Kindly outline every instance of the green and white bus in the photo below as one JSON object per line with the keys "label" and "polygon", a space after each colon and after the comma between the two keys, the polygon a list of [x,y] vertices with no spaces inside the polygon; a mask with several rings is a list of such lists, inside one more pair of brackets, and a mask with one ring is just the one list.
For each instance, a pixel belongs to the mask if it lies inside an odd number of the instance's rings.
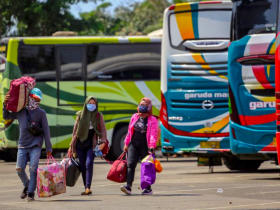
{"label": "green and white bus", "polygon": [[[6,58],[5,70],[1,72],[1,98],[0,105],[2,110],[2,102],[5,94],[9,88],[11,80],[24,76],[30,76],[36,79],[36,87],[40,88],[44,94],[41,106],[47,113],[51,134],[51,139],[54,152],[61,152],[67,150],[72,137],[72,131],[76,116],[76,112],[81,109],[86,97],[92,95],[98,98],[99,110],[104,114],[111,150],[110,154],[115,158],[122,152],[123,142],[131,115],[136,112],[137,105],[142,97],[146,96],[151,98],[154,106],[152,114],[159,115],[160,103],[160,60],[161,38],[144,36],[138,37],[77,37],[45,37],[3,38],[0,43],[0,54]],[[1,156],[8,160],[15,159],[19,130],[17,121],[4,120],[1,111],[0,146]]]}

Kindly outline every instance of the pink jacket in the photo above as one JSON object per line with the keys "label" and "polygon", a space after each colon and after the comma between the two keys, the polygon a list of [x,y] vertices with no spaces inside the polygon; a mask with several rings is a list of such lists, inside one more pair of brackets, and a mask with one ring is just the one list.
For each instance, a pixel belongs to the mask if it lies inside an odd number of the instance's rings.
{"label": "pink jacket", "polygon": [[[148,147],[151,148],[151,147],[156,148],[157,144],[158,126],[158,120],[157,118],[153,116],[149,116],[148,119],[148,123],[146,135],[147,135],[147,139]],[[136,112],[131,118],[130,123],[128,127],[128,132],[124,141],[125,141],[125,145],[128,146],[132,138],[134,130],[134,125],[137,121],[139,118],[139,116]]]}

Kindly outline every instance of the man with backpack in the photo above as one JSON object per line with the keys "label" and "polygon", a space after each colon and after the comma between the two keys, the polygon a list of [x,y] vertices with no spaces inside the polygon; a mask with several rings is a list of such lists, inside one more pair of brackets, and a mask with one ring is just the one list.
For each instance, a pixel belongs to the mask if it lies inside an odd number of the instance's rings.
{"label": "man with backpack", "polygon": [[[34,193],[36,188],[37,174],[37,169],[39,164],[39,160],[41,153],[44,138],[48,158],[52,153],[52,145],[50,139],[50,132],[47,119],[46,112],[38,106],[42,98],[42,94],[41,89],[35,88],[31,90],[29,97],[29,102],[26,108],[24,108],[18,112],[11,112],[6,110],[6,106],[10,98],[9,91],[5,96],[3,112],[3,119],[17,119],[19,123],[19,129],[18,152],[17,157],[16,170],[24,186],[23,192],[21,194],[21,198],[24,199],[27,197],[27,202],[34,201]],[[25,171],[28,160],[29,162],[30,180]]]}

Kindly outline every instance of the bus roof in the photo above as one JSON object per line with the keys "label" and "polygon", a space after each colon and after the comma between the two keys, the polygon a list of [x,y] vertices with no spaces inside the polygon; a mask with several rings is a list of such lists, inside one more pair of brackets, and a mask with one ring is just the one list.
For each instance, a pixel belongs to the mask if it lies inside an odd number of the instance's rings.
{"label": "bus roof", "polygon": [[9,37],[1,39],[1,42],[7,43],[10,41],[8,40],[20,41],[24,42],[26,44],[58,44],[79,44],[98,43],[160,43],[161,41],[161,37],[153,36],[155,37],[149,36],[97,36],[63,36],[55,37],[51,36],[47,37]]}

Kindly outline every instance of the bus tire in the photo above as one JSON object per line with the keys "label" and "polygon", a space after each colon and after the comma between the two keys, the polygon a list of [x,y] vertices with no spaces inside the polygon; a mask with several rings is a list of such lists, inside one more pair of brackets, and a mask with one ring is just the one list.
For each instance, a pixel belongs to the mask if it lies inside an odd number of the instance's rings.
{"label": "bus tire", "polygon": [[225,157],[224,159],[223,157],[224,163],[228,169],[232,170],[249,171],[255,171],[259,168],[263,161],[259,160],[241,160],[237,158],[229,157]]}
{"label": "bus tire", "polygon": [[122,146],[125,144],[121,142],[124,142],[125,136],[126,136],[128,127],[126,126],[122,126],[124,127],[120,127],[115,133],[113,137],[112,146],[111,144],[110,153],[111,157],[115,160],[120,156],[123,151],[123,150]]}
{"label": "bus tire", "polygon": [[17,159],[17,149],[9,149],[6,151],[1,153],[1,157],[4,161],[9,162],[15,162]]}

